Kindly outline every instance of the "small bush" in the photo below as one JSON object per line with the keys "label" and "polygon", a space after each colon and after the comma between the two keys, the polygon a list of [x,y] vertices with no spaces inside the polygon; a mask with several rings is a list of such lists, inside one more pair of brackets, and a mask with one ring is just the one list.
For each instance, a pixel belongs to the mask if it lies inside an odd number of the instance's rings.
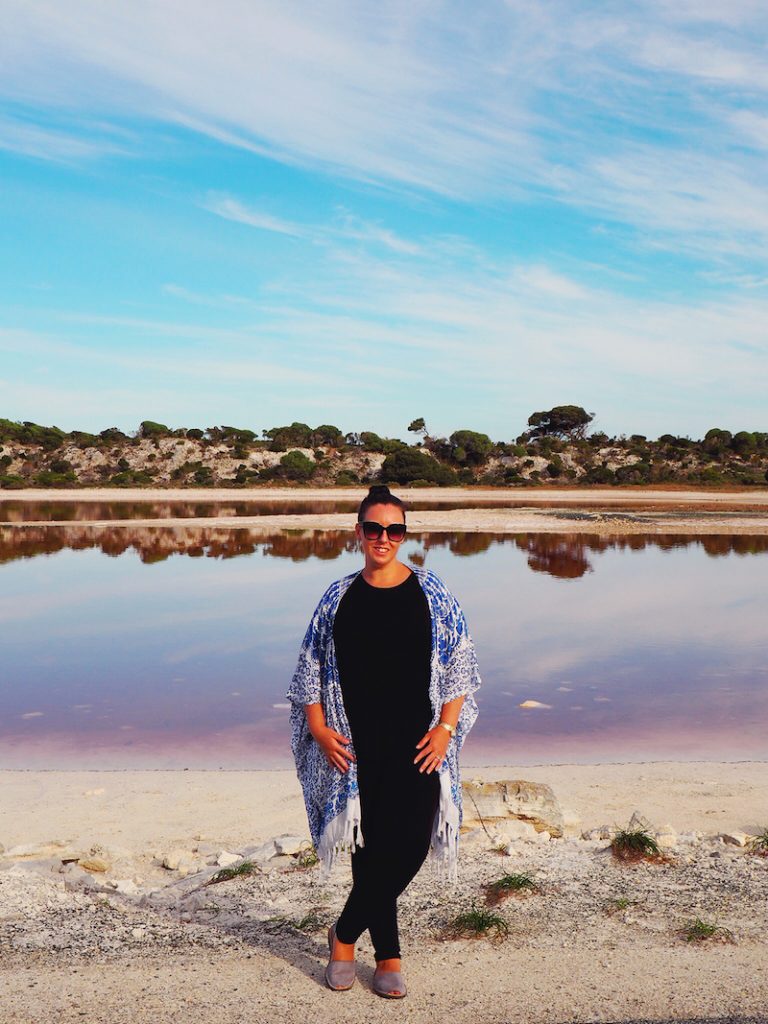
{"label": "small bush", "polygon": [[733,941],[733,934],[729,930],[714,923],[705,921],[697,917],[685,925],[681,933],[687,942],[701,942],[713,939],[718,939],[721,941]]}
{"label": "small bush", "polygon": [[488,884],[485,888],[486,894],[486,904],[491,905],[496,905],[512,894],[528,891],[535,891],[537,887],[533,879],[527,874],[507,873],[497,880]]}
{"label": "small bush", "polygon": [[445,932],[445,938],[477,938],[488,936],[497,941],[502,941],[508,934],[509,928],[503,917],[491,910],[473,905],[470,909],[456,916],[450,923]]}
{"label": "small bush", "polygon": [[319,862],[319,858],[315,849],[311,844],[305,844],[299,851],[295,859],[295,867],[298,869],[307,869],[316,866]]}
{"label": "small bush", "polygon": [[646,829],[625,829],[619,831],[611,841],[610,846],[613,855],[618,859],[623,861],[652,860],[661,858],[661,851],[656,841]]}
{"label": "small bush", "polygon": [[247,876],[259,873],[260,869],[256,863],[249,860],[244,860],[237,864],[229,867],[223,868],[212,876],[207,883],[209,885],[215,884],[230,880],[237,877]]}
{"label": "small bush", "polygon": [[359,478],[357,474],[348,470],[342,470],[335,476],[335,484],[338,486],[352,486],[359,483]]}
{"label": "small bush", "polygon": [[749,846],[750,852],[763,856],[768,856],[768,825],[758,834],[750,839]]}

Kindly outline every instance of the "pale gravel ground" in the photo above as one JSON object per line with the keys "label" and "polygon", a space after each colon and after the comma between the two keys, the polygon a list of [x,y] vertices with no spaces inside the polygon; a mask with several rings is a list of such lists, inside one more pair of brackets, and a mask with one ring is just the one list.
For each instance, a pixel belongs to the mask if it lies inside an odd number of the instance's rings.
{"label": "pale gravel ground", "polygon": [[[329,880],[280,860],[265,874],[201,889],[195,876],[182,879],[150,863],[150,856],[174,846],[234,849],[284,831],[306,832],[296,780],[291,772],[149,772],[2,772],[0,776],[0,840],[6,845],[56,839],[101,845],[120,878],[130,874],[154,885],[163,874],[167,885],[150,898],[65,890],[60,873],[30,874],[24,859],[0,872],[0,1015],[3,1024],[88,1021],[92,1024],[158,1024],[270,1022],[448,1021],[529,1024],[704,1017],[761,1017],[768,1009],[765,935],[768,930],[768,861],[712,839],[681,841],[675,865],[626,867],[616,864],[599,841],[566,840],[542,844],[516,843],[514,856],[500,858],[481,829],[465,838],[458,887],[442,889],[426,867],[403,897],[401,919],[411,994],[403,1004],[388,1004],[370,993],[371,961],[368,941],[360,942],[359,984],[348,994],[330,994],[321,985],[326,956],[323,929],[338,913],[350,875],[346,864]],[[658,824],[713,834],[749,825],[768,813],[768,764],[666,764],[465,769],[465,777],[524,778],[549,782],[562,803],[582,816],[584,827],[625,820],[636,807]],[[482,886],[505,870],[531,872],[541,891],[505,902],[501,909],[511,928],[506,942],[440,940],[440,930],[457,911],[482,898]],[[733,941],[692,946],[680,938],[680,926],[697,914],[733,931]],[[294,925],[312,910],[318,925],[303,932]],[[623,912],[611,903],[621,896],[632,901]]]}

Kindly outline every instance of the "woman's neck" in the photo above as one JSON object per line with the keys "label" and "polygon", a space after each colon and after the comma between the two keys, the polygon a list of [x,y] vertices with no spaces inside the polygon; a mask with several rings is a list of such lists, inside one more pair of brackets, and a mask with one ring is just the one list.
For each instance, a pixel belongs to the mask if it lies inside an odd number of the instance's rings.
{"label": "woman's neck", "polygon": [[385,588],[398,585],[403,582],[411,575],[411,571],[407,566],[395,559],[384,567],[366,565],[362,571],[363,579],[372,586]]}

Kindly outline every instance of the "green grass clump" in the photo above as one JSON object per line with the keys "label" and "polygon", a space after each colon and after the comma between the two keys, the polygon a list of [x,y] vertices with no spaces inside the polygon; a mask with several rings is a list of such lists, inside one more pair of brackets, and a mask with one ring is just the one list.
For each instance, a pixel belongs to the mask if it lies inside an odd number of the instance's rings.
{"label": "green grass clump", "polygon": [[661,851],[656,841],[646,829],[622,829],[615,835],[610,844],[611,851],[616,858],[624,861],[651,860],[661,859]]}
{"label": "green grass clump", "polygon": [[312,845],[306,844],[299,851],[295,858],[295,867],[298,869],[307,869],[316,866],[319,862],[319,858],[316,851]]}
{"label": "green grass clump", "polygon": [[752,837],[749,843],[749,850],[753,853],[764,856],[768,856],[768,826],[765,826],[760,833]]}
{"label": "green grass clump", "polygon": [[697,917],[682,928],[682,936],[689,942],[700,942],[715,938],[727,941],[733,941],[733,934],[727,929],[712,922],[707,922]]}
{"label": "green grass clump", "polygon": [[486,902],[490,905],[496,905],[508,896],[514,893],[535,890],[537,887],[533,879],[527,874],[507,873],[497,880],[488,884],[485,888],[486,894]]}
{"label": "green grass clump", "polygon": [[253,875],[260,872],[259,866],[255,863],[249,860],[244,860],[237,864],[229,867],[223,868],[212,876],[207,883],[209,885],[227,881],[237,877]]}
{"label": "green grass clump", "polygon": [[320,913],[317,909],[312,909],[306,914],[294,923],[294,927],[300,931],[310,932],[317,931],[322,927],[324,922]]}
{"label": "green grass clump", "polygon": [[446,930],[445,934],[446,938],[477,938],[488,936],[499,942],[508,936],[509,928],[503,917],[491,910],[473,905],[469,910],[459,914],[451,921]]}

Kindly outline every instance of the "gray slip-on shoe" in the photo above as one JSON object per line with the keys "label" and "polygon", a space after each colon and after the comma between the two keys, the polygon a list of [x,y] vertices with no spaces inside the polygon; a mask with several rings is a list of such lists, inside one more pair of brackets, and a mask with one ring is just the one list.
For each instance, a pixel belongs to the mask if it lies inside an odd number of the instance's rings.
{"label": "gray slip-on shoe", "polygon": [[406,986],[403,979],[402,973],[397,971],[381,971],[377,969],[374,974],[372,986],[375,993],[385,998],[402,998],[406,996],[407,992]]}
{"label": "gray slip-on shoe", "polygon": [[[339,961],[330,959],[325,972],[325,980],[328,987],[334,991],[345,991],[351,989],[356,977],[356,961]],[[332,956],[335,933],[335,926],[330,926],[328,933],[328,939],[329,949]]]}

